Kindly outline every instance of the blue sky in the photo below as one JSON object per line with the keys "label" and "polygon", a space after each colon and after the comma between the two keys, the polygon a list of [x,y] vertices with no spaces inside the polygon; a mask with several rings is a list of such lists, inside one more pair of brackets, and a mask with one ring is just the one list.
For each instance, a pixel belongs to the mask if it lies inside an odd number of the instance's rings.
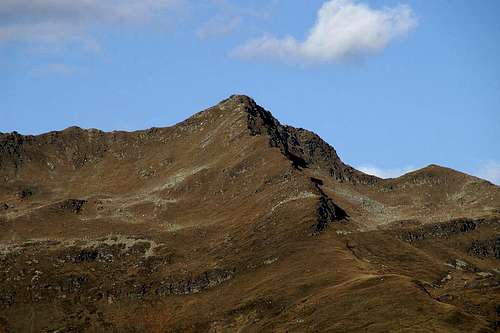
{"label": "blue sky", "polygon": [[3,0],[0,4],[0,131],[36,134],[76,125],[86,128],[131,130],[171,125],[235,93],[250,95],[284,123],[313,130],[335,147],[344,161],[365,171],[388,177],[433,163],[447,166],[500,183],[500,2],[496,0],[473,1],[467,0],[399,1],[385,0],[275,1],[183,0]]}

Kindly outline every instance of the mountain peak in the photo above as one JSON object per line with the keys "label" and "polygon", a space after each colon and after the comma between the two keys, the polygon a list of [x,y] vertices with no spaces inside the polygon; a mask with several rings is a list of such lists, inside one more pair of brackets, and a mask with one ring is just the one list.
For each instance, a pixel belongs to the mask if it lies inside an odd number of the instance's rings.
{"label": "mountain peak", "polygon": [[243,106],[246,109],[250,109],[258,107],[258,106],[254,99],[246,95],[238,95],[234,94],[232,95],[226,99],[222,100],[217,106],[222,108]]}
{"label": "mountain peak", "polygon": [[254,99],[246,95],[232,94],[227,100],[233,101],[236,102],[250,104],[254,104],[256,103]]}
{"label": "mountain peak", "polygon": [[295,167],[302,168],[310,168],[321,169],[327,172],[330,176],[339,181],[345,181],[369,184],[378,181],[377,177],[367,175],[343,163],[333,147],[323,140],[316,134],[310,131],[281,124],[273,115],[255,102],[251,97],[244,95],[233,95],[218,104],[218,108],[244,111],[247,115],[247,125],[248,129],[252,135],[264,135],[268,137],[270,145],[280,149],[282,153],[292,162]]}

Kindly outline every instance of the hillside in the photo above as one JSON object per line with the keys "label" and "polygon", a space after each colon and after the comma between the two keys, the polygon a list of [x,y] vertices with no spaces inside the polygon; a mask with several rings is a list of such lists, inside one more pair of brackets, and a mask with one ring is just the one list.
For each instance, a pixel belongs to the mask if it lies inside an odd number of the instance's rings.
{"label": "hillside", "polygon": [[0,332],[344,332],[493,332],[500,328],[500,188],[488,182],[435,164],[395,179],[381,179],[363,173],[342,162],[334,148],[312,132],[283,125],[248,96],[234,96],[174,126],[134,132],[105,132],[75,127],[36,136],[0,133]]}

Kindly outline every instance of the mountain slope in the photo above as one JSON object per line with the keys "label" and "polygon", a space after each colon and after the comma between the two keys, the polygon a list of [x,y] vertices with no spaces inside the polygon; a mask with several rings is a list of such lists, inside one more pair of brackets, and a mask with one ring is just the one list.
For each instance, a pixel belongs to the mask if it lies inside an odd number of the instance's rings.
{"label": "mountain slope", "polygon": [[5,331],[115,332],[350,331],[385,331],[489,332],[498,327],[499,246],[500,189],[488,182],[434,165],[396,179],[385,180],[364,174],[343,163],[333,148],[312,132],[283,125],[247,96],[233,96],[175,126],[134,132],[105,132],[75,128],[34,136],[0,133],[0,327]]}

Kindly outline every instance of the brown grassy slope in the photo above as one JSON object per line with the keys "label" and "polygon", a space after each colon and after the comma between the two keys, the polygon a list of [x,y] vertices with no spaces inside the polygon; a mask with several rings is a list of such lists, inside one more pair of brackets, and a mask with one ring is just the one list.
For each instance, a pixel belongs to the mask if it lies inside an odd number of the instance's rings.
{"label": "brown grassy slope", "polygon": [[130,133],[120,132],[109,133],[75,128],[34,137],[15,134],[0,134],[0,325],[5,331],[116,332],[262,331],[331,332],[397,331],[416,332],[490,332],[498,326],[499,283],[498,248],[500,196],[499,188],[484,181],[448,169],[432,166],[393,180],[382,180],[362,173],[343,163],[331,146],[309,131],[284,126],[246,96],[234,96],[174,126]]}

